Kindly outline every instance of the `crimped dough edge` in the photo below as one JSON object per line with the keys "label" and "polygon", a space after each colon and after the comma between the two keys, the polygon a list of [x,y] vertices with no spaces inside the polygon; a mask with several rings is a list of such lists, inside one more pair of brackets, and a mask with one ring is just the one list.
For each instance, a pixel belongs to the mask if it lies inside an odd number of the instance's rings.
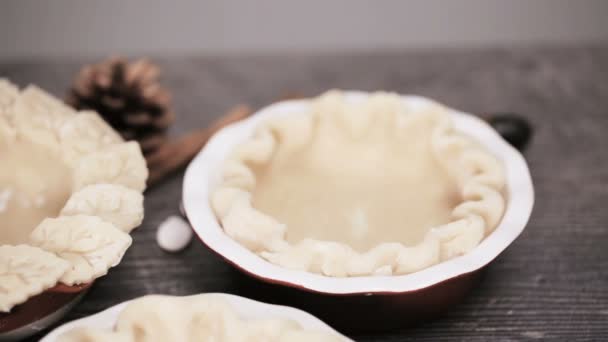
{"label": "crimped dough edge", "polygon": [[[334,277],[381,275],[396,275],[412,273],[469,252],[479,244],[498,224],[504,212],[505,200],[503,193],[505,178],[502,164],[474,140],[456,131],[448,114],[448,109],[435,102],[425,108],[409,108],[400,95],[380,92],[370,94],[364,101],[355,105],[348,102],[341,91],[330,91],[311,101],[310,114],[292,118],[302,128],[298,131],[292,129],[288,132],[293,139],[306,139],[306,129],[316,117],[331,112],[348,112],[356,106],[365,110],[393,111],[396,117],[411,115],[435,115],[437,122],[431,135],[431,146],[435,157],[450,173],[460,190],[462,202],[452,210],[450,222],[431,228],[418,245],[406,246],[398,242],[382,243],[364,252],[359,252],[344,243],[311,239],[305,239],[295,244],[288,243],[284,236],[288,227],[253,207],[252,202],[252,192],[256,184],[256,176],[247,163],[254,160],[257,164],[269,162],[277,148],[276,135],[286,128],[281,119],[271,119],[257,127],[252,137],[237,147],[225,162],[220,185],[211,193],[211,205],[225,232],[233,239],[270,262],[289,269],[301,270]],[[351,126],[357,128],[357,122],[349,122]],[[351,120],[349,115],[345,115],[346,121]]]}
{"label": "crimped dough edge", "polygon": [[242,318],[228,301],[213,294],[202,294],[186,297],[178,297],[159,295],[149,295],[130,301],[119,314],[112,330],[105,330],[86,327],[74,328],[59,336],[58,342],[77,342],[116,341],[131,342],[142,341],[144,336],[146,341],[231,341],[237,342],[256,341],[268,341],[301,342],[308,341],[331,342],[345,341],[343,338],[334,333],[304,329],[298,322],[289,319],[260,317],[253,319]]}

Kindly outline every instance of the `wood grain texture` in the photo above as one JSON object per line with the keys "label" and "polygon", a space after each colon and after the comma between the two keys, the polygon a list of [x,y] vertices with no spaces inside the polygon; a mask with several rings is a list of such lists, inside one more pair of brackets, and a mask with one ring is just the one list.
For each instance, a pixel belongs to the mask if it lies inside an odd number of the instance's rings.
{"label": "wood grain texture", "polygon": [[[536,189],[536,204],[528,228],[487,270],[481,283],[464,302],[436,320],[401,332],[352,336],[359,341],[432,341],[608,340],[608,47],[581,47],[577,48],[529,48],[464,51],[392,52],[364,55],[300,56],[160,59],[165,84],[174,92],[177,115],[174,134],[209,123],[234,104],[247,103],[255,107],[265,105],[283,94],[291,92],[316,95],[329,88],[373,90],[382,89],[431,97],[455,108],[474,113],[514,111],[528,118],[535,127],[535,134],[526,154]],[[168,255],[155,245],[156,226],[169,215],[178,214],[183,172],[147,191],[145,204],[146,216],[143,225],[133,233],[134,243],[119,266],[97,282],[87,296],[63,322],[88,315],[128,299],[151,293],[182,295],[204,292],[242,293],[242,277],[195,240],[182,254]],[[90,60],[4,63],[0,67],[0,74],[22,85],[33,82],[61,96],[80,65]]]}

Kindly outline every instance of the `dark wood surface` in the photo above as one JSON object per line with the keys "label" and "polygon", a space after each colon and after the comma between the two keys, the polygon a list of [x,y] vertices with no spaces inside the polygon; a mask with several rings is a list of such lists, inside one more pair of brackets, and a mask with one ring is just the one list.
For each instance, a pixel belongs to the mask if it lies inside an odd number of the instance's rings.
{"label": "dark wood surface", "polygon": [[[462,303],[435,320],[398,332],[352,335],[357,341],[409,341],[566,340],[608,340],[608,47],[576,48],[519,48],[515,49],[403,52],[348,55],[253,57],[206,57],[160,59],[166,85],[173,90],[178,117],[172,134],[178,134],[190,128],[207,124],[234,104],[247,103],[255,107],[264,106],[289,91],[314,96],[329,88],[373,90],[382,89],[431,97],[453,107],[474,113],[514,111],[528,118],[536,126],[533,140],[525,154],[531,170],[536,190],[536,204],[528,228],[487,270],[481,282]],[[146,217],[142,226],[133,233],[134,243],[119,266],[97,282],[82,302],[62,322],[91,314],[128,299],[151,293],[182,295],[206,292],[242,293],[243,277],[195,240],[183,253],[173,255],[162,252],[155,243],[156,226],[167,216],[178,213],[183,172],[146,191]],[[72,77],[85,60],[0,63],[0,74],[20,84],[35,83],[58,95],[64,94]]]}

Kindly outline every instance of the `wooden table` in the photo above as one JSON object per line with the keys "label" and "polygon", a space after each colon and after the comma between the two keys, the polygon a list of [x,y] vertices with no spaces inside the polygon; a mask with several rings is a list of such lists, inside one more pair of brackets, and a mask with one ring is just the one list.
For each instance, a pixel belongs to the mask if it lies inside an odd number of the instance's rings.
{"label": "wooden table", "polygon": [[[352,336],[361,341],[525,340],[558,338],[564,340],[608,340],[608,47],[580,48],[519,48],[515,49],[401,52],[312,56],[289,55],[273,57],[206,57],[161,59],[165,84],[173,91],[178,116],[173,133],[178,134],[192,127],[205,125],[236,103],[246,103],[256,107],[262,106],[291,91],[313,96],[331,88],[373,90],[382,89],[431,97],[453,107],[472,113],[514,111],[527,117],[536,127],[535,135],[526,155],[535,184],[536,205],[527,229],[488,269],[481,283],[461,304],[437,319],[405,331]],[[151,293],[182,295],[206,292],[242,293],[243,277],[196,241],[180,254],[165,254],[155,244],[156,227],[167,216],[178,213],[183,172],[146,191],[146,217],[142,226],[133,233],[134,242],[121,264],[96,283],[90,292],[63,322],[88,315],[129,299]],[[33,82],[59,95],[64,94],[72,77],[85,60],[0,63],[0,74],[22,85]]]}

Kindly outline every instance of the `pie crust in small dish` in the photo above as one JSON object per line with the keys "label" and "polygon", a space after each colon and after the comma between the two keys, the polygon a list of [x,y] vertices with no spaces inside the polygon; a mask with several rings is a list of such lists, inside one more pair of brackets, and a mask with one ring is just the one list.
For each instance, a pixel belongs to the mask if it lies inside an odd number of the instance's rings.
{"label": "pie crust in small dish", "polygon": [[145,296],[113,307],[95,315],[69,323],[56,329],[43,338],[40,342],[79,342],[112,341],[132,342],[139,341],[199,341],[203,340],[224,341],[278,341],[291,342],[308,341],[345,342],[349,340],[310,314],[288,307],[267,304],[232,295],[216,293],[179,297],[153,295]]}
{"label": "pie crust in small dish", "polygon": [[[183,198],[185,211],[195,232],[202,242],[240,270],[264,282],[317,293],[321,297],[343,305],[361,303],[362,309],[378,308],[378,321],[389,316],[380,314],[380,307],[395,309],[392,316],[395,323],[404,322],[403,313],[411,313],[412,318],[443,310],[465,294],[479,277],[479,272],[515,240],[525,227],[531,214],[534,200],[533,185],[527,165],[522,155],[505,141],[491,126],[475,116],[442,106],[431,100],[419,96],[401,95],[400,99],[409,112],[440,111],[449,117],[456,135],[440,146],[457,148],[462,143],[481,146],[482,160],[498,161],[499,170],[490,174],[502,175],[502,182],[499,178],[483,177],[479,183],[498,190],[490,197],[502,201],[495,196],[497,191],[504,204],[504,211],[482,211],[468,207],[471,211],[489,219],[498,217],[496,226],[484,226],[484,237],[479,239],[479,230],[470,244],[457,245],[468,247],[456,255],[410,273],[399,274],[397,267],[391,267],[392,276],[387,268],[365,266],[374,272],[350,277],[349,260],[339,260],[322,265],[320,257],[310,264],[302,263],[308,256],[301,258],[285,258],[292,264],[281,266],[266,259],[290,250],[289,239],[273,238],[281,235],[271,230],[262,231],[269,241],[262,241],[251,234],[240,236],[234,233],[242,233],[237,226],[230,232],[223,226],[230,203],[236,204],[235,198],[241,198],[241,208],[247,209],[240,218],[245,227],[258,221],[246,215],[259,217],[261,212],[255,209],[255,196],[246,195],[255,190],[253,182],[260,167],[239,167],[240,162],[231,161],[250,152],[243,153],[252,140],[273,145],[262,127],[272,122],[289,125],[312,113],[314,107],[323,104],[309,99],[279,102],[262,109],[247,119],[227,127],[216,133],[189,166],[184,179]],[[371,93],[349,91],[329,96],[342,96],[344,101],[353,104],[370,103]],[[273,227],[280,231],[289,231],[270,215],[265,215],[272,224],[263,227]],[[246,180],[250,183],[230,183],[229,170],[238,176],[233,179]],[[376,180],[381,180],[384,168],[379,162],[376,166]],[[310,213],[312,219],[320,220],[325,216],[325,212]],[[334,295],[352,295],[352,302],[347,303]],[[356,321],[368,326],[369,315],[363,315]],[[462,167],[455,175],[462,171],[476,173],[476,168]],[[317,198],[327,195],[332,189],[321,189]],[[360,127],[367,127],[354,123],[351,131],[357,133]],[[269,155],[252,154],[263,159]],[[274,132],[270,130],[270,138],[276,139]],[[237,189],[233,191],[225,189],[230,185]],[[246,204],[254,198],[252,207]],[[421,266],[420,261],[411,261],[416,265]],[[353,305],[353,315],[358,310]],[[338,114],[331,118],[340,119]],[[352,248],[357,253],[362,254],[359,250]],[[387,253],[392,256],[398,253]]]}
{"label": "pie crust in small dish", "polygon": [[496,226],[502,217],[505,205],[503,164],[475,140],[455,130],[447,109],[436,103],[421,107],[406,101],[396,94],[376,93],[359,102],[348,101],[344,93],[333,91],[313,100],[308,111],[298,116],[270,119],[257,127],[253,136],[236,147],[225,162],[219,185],[212,195],[212,206],[226,234],[272,263],[287,268],[307,271],[335,277],[404,274],[415,272],[466,253],[476,247]]}
{"label": "pie crust in small dish", "polygon": [[0,317],[2,321],[11,319],[11,313],[33,297],[50,291],[70,293],[66,288],[82,289],[93,280],[106,274],[108,269],[118,264],[127,248],[131,245],[130,231],[140,225],[143,218],[143,197],[148,171],[138,143],[126,142],[93,111],[77,112],[35,86],[29,86],[21,91],[7,80],[0,79]]}

